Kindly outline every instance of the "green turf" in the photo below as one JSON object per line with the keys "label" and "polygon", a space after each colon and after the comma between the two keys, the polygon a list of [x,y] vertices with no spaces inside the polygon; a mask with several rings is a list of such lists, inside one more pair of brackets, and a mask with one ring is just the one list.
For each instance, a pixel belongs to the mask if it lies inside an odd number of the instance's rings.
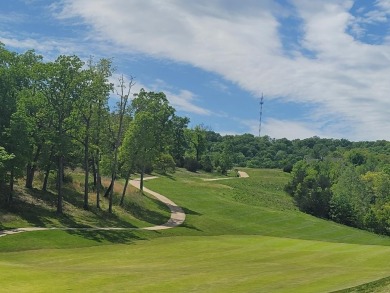
{"label": "green turf", "polygon": [[367,282],[373,278],[386,277],[390,269],[390,247],[383,247],[314,241],[258,236],[210,236],[208,237],[183,237],[161,238],[150,241],[138,241],[131,245],[118,245],[70,249],[50,249],[9,253],[0,253],[1,288],[7,292],[54,292],[74,291],[79,292],[225,292],[280,292],[327,292],[356,284],[356,280]]}
{"label": "green turf", "polygon": [[43,231],[0,237],[0,288],[6,292],[54,292],[72,291],[77,292],[330,292],[350,288],[348,292],[387,292],[390,273],[390,238],[350,228],[304,214],[297,210],[291,198],[283,192],[283,186],[289,178],[287,174],[274,170],[247,170],[251,178],[235,178],[218,181],[203,181],[221,176],[202,173],[195,174],[180,170],[173,176],[169,176],[146,182],[146,186],[165,195],[184,208],[187,214],[186,221],[182,227],[161,231]]}
{"label": "green turf", "polygon": [[[8,210],[2,209],[0,204],[0,229],[35,226],[42,227],[146,227],[152,224],[159,224],[168,220],[170,216],[169,209],[163,204],[151,196],[143,195],[132,187],[128,187],[128,191],[126,195],[123,207],[119,207],[119,194],[114,193],[114,199],[113,214],[108,213],[108,201],[101,194],[100,209],[96,208],[96,195],[92,192],[89,197],[90,202],[88,212],[83,209],[83,181],[80,173],[75,173],[72,183],[65,184],[64,193],[64,211],[63,215],[58,215],[56,211],[56,194],[50,191],[44,192],[37,189],[29,190],[18,186],[12,205]],[[119,181],[115,184],[117,192],[121,192],[123,187],[123,182]]]}

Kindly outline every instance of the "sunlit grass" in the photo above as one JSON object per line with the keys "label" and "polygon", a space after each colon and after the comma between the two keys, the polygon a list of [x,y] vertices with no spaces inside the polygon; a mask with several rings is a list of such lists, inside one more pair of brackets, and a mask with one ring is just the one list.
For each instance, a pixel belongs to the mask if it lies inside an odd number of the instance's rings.
{"label": "sunlit grass", "polygon": [[388,287],[387,278],[390,274],[390,238],[351,228],[304,214],[297,210],[291,198],[283,192],[283,187],[290,175],[277,170],[248,170],[250,178],[234,178],[217,181],[205,181],[204,179],[226,178],[217,174],[195,173],[180,170],[172,176],[162,176],[158,179],[146,182],[146,186],[165,195],[184,208],[187,214],[186,222],[178,228],[161,231],[44,231],[0,237],[0,288],[10,292],[50,292],[54,291],[101,292],[329,292],[357,286],[380,279],[379,283],[366,284],[366,288],[358,287],[347,292],[387,292]]}

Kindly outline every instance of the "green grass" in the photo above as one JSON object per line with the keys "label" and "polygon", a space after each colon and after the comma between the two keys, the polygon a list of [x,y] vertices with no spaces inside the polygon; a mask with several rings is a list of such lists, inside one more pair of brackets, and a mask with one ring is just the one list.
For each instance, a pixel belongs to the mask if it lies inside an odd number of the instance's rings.
{"label": "green grass", "polygon": [[204,181],[203,179],[221,177],[214,174],[192,173],[181,170],[175,174],[146,182],[146,186],[165,195],[184,208],[188,216],[183,226],[173,229],[161,231],[45,231],[20,234],[0,238],[0,288],[6,292],[52,292],[54,287],[56,292],[74,291],[79,292],[306,292],[330,292],[344,289],[348,292],[388,292],[390,271],[390,238],[350,228],[304,214],[297,210],[291,198],[283,192],[283,185],[289,180],[289,175],[276,170],[248,170],[250,178],[234,178],[218,181]]}
{"label": "green grass", "polygon": [[260,292],[284,292],[327,292],[356,284],[357,279],[363,282],[369,281],[373,278],[385,277],[390,269],[390,247],[382,247],[289,239],[261,236],[211,236],[207,237],[183,237],[161,238],[150,241],[138,241],[132,245],[115,245],[103,247],[92,247],[72,249],[54,249],[0,253],[1,288],[6,292],[51,292],[55,288],[56,292],[72,291],[83,292],[187,292],[195,291],[205,292]]}
{"label": "green grass", "polygon": [[10,228],[35,226],[42,227],[142,227],[146,227],[152,224],[159,224],[168,220],[170,216],[169,209],[163,204],[151,196],[141,194],[133,187],[129,186],[123,207],[119,207],[119,194],[123,187],[123,182],[119,181],[115,184],[114,205],[113,214],[108,213],[108,202],[101,194],[101,209],[96,208],[96,194],[90,193],[89,200],[90,202],[88,211],[83,210],[83,180],[81,174],[77,173],[73,175],[73,182],[66,184],[64,191],[64,214],[59,216],[56,212],[56,201],[57,197],[54,191],[43,192],[37,189],[30,190],[20,187],[17,188],[12,205],[6,210],[0,208],[0,228],[5,229]]}

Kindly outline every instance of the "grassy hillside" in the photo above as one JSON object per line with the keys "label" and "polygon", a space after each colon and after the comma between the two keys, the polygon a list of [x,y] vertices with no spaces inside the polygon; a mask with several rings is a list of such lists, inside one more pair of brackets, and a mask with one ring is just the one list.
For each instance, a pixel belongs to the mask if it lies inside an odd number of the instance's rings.
{"label": "grassy hillside", "polygon": [[[91,192],[89,211],[83,210],[83,178],[81,173],[73,173],[71,182],[66,183],[64,190],[64,214],[60,216],[56,213],[56,201],[57,197],[55,193],[50,191],[44,192],[37,189],[29,190],[22,187],[16,187],[16,192],[12,206],[6,209],[0,207],[0,229],[37,226],[40,227],[145,227],[154,224],[159,224],[168,220],[170,216],[168,208],[153,197],[143,195],[132,186],[128,187],[123,208],[118,206],[119,200],[119,196],[123,189],[123,182],[119,181],[115,183],[114,209],[114,213],[110,215],[107,211],[108,207],[108,201],[101,195],[101,209],[96,209],[96,195]],[[106,187],[110,183],[108,179],[103,179],[103,183]],[[37,187],[40,182],[36,182]],[[52,188],[55,189],[54,182]]]}
{"label": "grassy hillside", "polygon": [[[253,292],[328,292],[345,289],[381,279],[381,280],[345,292],[388,292],[390,271],[390,239],[309,216],[298,211],[290,198],[283,191],[283,186],[287,181],[289,175],[275,170],[247,170],[251,178],[234,178],[216,181],[207,181],[203,179],[215,179],[215,175],[200,173],[194,174],[182,170],[173,175],[146,182],[146,186],[165,195],[184,208],[187,214],[186,222],[182,227],[161,231],[45,231],[20,234],[0,238],[0,288],[9,291],[29,292],[33,291],[50,292],[55,288],[58,293],[70,290],[86,292]],[[132,222],[122,217],[123,224]],[[82,216],[84,223],[92,223]]]}

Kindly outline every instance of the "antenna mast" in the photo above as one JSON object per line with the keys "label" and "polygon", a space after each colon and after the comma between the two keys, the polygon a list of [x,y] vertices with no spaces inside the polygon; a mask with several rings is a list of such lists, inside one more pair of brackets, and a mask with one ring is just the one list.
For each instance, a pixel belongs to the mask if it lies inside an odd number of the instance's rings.
{"label": "antenna mast", "polygon": [[260,100],[260,105],[259,120],[259,137],[261,136],[261,132],[262,118],[262,112],[264,101],[263,92]]}

